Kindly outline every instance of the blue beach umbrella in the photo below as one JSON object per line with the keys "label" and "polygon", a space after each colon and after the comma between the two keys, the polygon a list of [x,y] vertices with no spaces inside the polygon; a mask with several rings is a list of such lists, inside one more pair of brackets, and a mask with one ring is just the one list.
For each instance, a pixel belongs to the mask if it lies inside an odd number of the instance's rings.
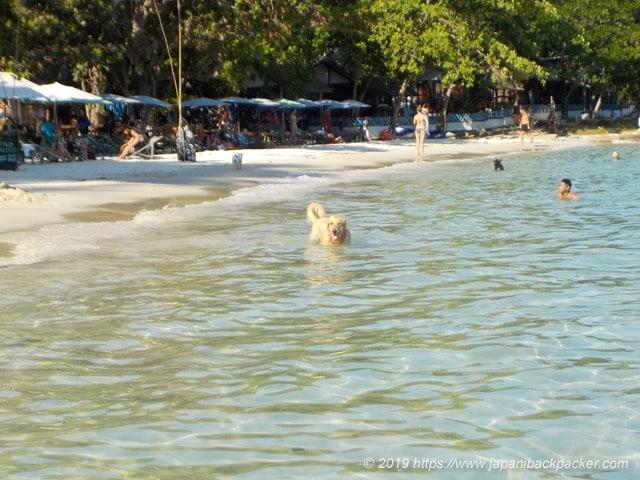
{"label": "blue beach umbrella", "polygon": [[369,108],[370,106],[369,104],[355,100],[351,99],[348,99],[341,102],[344,106],[344,108]]}
{"label": "blue beach umbrella", "polygon": [[105,93],[100,95],[103,99],[114,104],[140,105],[143,103],[138,100],[131,98],[115,94],[109,93]]}
{"label": "blue beach umbrella", "polygon": [[306,104],[299,101],[292,100],[284,98],[280,98],[280,99],[275,100],[281,108],[286,109],[301,109],[308,108]]}
{"label": "blue beach umbrella", "polygon": [[173,106],[172,104],[168,103],[156,98],[144,95],[135,95],[131,98],[138,100],[142,104],[149,106],[161,108],[168,108]]}
{"label": "blue beach umbrella", "polygon": [[257,103],[252,99],[242,97],[231,96],[217,99],[227,104],[240,105],[254,105]]}
{"label": "blue beach umbrella", "polygon": [[221,100],[212,99],[204,97],[200,97],[195,99],[184,101],[182,103],[182,108],[196,108],[211,107],[215,107],[227,105],[227,103]]}
{"label": "blue beach umbrella", "polygon": [[334,109],[340,109],[345,108],[345,105],[338,101],[333,100],[329,99],[323,99],[325,100],[320,100],[315,102],[317,105],[323,108]]}

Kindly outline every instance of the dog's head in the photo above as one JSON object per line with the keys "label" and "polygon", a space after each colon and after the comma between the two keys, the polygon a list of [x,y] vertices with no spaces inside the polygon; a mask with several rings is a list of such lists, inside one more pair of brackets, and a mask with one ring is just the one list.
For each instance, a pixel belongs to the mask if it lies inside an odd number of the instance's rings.
{"label": "dog's head", "polygon": [[493,163],[494,163],[494,168],[496,171],[500,170],[504,170],[504,168],[500,159],[496,158]]}
{"label": "dog's head", "polygon": [[333,215],[327,218],[327,227],[329,234],[330,240],[332,244],[344,244],[347,233],[347,225],[346,218],[342,215]]}

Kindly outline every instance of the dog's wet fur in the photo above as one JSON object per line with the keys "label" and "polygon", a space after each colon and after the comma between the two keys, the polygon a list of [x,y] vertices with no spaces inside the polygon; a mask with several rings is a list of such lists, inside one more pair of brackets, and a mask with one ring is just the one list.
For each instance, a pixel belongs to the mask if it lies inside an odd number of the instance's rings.
{"label": "dog's wet fur", "polygon": [[315,202],[309,205],[307,209],[307,218],[311,226],[311,231],[309,235],[309,240],[322,245],[350,245],[351,237],[347,224],[345,216],[340,214],[332,215],[327,217],[323,206]]}

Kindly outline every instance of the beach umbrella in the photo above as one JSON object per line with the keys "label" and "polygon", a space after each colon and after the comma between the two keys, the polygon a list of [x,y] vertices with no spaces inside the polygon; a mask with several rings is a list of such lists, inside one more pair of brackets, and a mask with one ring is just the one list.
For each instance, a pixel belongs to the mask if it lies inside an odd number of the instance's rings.
{"label": "beach umbrella", "polygon": [[128,104],[134,105],[138,104],[138,105],[142,104],[140,101],[133,98],[125,97],[120,95],[109,93],[99,95],[104,99],[114,104],[125,104],[130,105]]}
{"label": "beach umbrella", "polygon": [[58,112],[57,105],[61,103],[64,104],[79,104],[86,105],[90,104],[107,105],[111,105],[111,102],[101,97],[72,86],[62,84],[58,82],[51,83],[37,86],[37,90],[48,98],[47,103],[53,103],[54,122],[58,123]]}
{"label": "beach umbrella", "polygon": [[344,106],[344,108],[368,108],[371,106],[368,104],[355,100],[352,99],[348,99],[341,102]]}
{"label": "beach umbrella", "polygon": [[204,97],[200,97],[195,99],[184,101],[182,103],[182,108],[193,108],[214,107],[226,105],[228,104],[220,100],[217,100]]}
{"label": "beach umbrella", "polygon": [[48,101],[48,97],[38,90],[38,85],[25,79],[20,79],[16,74],[8,72],[0,72],[0,98],[10,100],[19,100],[39,102],[44,102]]}
{"label": "beach umbrella", "polygon": [[[219,100],[229,105],[233,105],[235,108],[241,105],[250,106],[254,106],[258,103],[252,99],[242,97],[232,96],[221,98]],[[237,125],[238,131],[240,126],[240,116],[238,111],[237,120]]]}
{"label": "beach umbrella", "polygon": [[331,109],[337,109],[346,108],[345,105],[338,101],[327,99],[323,99],[325,100],[320,100],[315,102],[319,107]]}
{"label": "beach umbrella", "polygon": [[15,74],[10,72],[0,72],[0,99],[3,99],[10,103],[15,102],[21,102],[11,108],[14,112],[14,115],[17,111],[18,122],[22,123],[23,119],[23,111],[21,103],[42,102],[48,101],[47,97],[37,90],[37,84],[26,79],[22,79]]}
{"label": "beach umbrella", "polygon": [[346,107],[340,102],[335,100],[327,99],[315,101],[316,105],[325,110],[321,112],[321,122],[325,130],[331,134],[332,131],[331,109],[343,109]]}
{"label": "beach umbrella", "polygon": [[257,111],[258,121],[258,131],[261,131],[261,119],[260,108],[280,108],[280,104],[277,102],[269,99],[263,98],[253,98],[254,102],[256,103],[258,112]]}
{"label": "beach umbrella", "polygon": [[315,101],[303,98],[299,98],[295,101],[302,104],[307,108],[320,108],[320,104],[319,106]]}
{"label": "beach umbrella", "polygon": [[252,99],[259,108],[261,107],[272,108],[277,108],[281,105],[277,102],[269,99],[263,98],[255,98],[253,99]]}
{"label": "beach umbrella", "polygon": [[[110,93],[104,93],[99,96],[112,103],[108,105],[105,108],[117,117],[123,117],[129,110],[136,106],[143,105],[140,101],[132,98]],[[109,117],[106,124],[106,131],[110,133],[112,128],[112,119]]]}
{"label": "beach umbrella", "polygon": [[219,100],[203,97],[198,98],[180,102],[183,109],[184,108],[189,108],[200,109],[201,117],[201,123],[204,129],[205,121],[205,112],[204,108],[210,108],[222,106],[226,106],[227,104]]}
{"label": "beach umbrella", "polygon": [[241,97],[234,96],[231,96],[217,99],[227,104],[242,105],[254,105],[257,103],[252,99]]}
{"label": "beach umbrella", "polygon": [[[291,110],[310,108],[317,108],[313,101],[307,101],[314,105],[311,105],[300,101],[292,100],[284,98],[281,98],[275,101],[279,104],[281,109],[293,109]],[[282,129],[284,132],[285,128],[285,119],[283,114],[282,117]]]}
{"label": "beach umbrella", "polygon": [[168,103],[156,98],[144,95],[135,95],[130,98],[137,100],[142,104],[148,106],[162,108],[168,108],[173,106],[172,104]]}
{"label": "beach umbrella", "polygon": [[36,89],[43,95],[47,97],[47,102],[58,103],[98,104],[106,105],[112,103],[101,97],[71,86],[65,85],[58,82],[53,82],[53,83],[37,86]]}
{"label": "beach umbrella", "polygon": [[292,100],[284,98],[280,98],[280,99],[275,100],[279,105],[281,108],[288,109],[300,109],[307,108],[306,104],[299,101]]}

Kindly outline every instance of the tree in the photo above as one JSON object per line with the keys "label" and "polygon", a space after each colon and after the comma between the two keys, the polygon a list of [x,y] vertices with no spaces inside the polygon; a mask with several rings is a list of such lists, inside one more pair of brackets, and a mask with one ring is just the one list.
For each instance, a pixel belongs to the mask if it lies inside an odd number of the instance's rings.
{"label": "tree", "polygon": [[[540,60],[546,57],[560,60],[554,73],[573,82],[573,88],[589,83],[601,94],[614,88],[630,99],[638,99],[640,6],[625,0],[534,0],[526,2],[507,0],[294,0],[284,2],[277,0],[183,0],[182,7],[185,91],[199,95],[210,92],[220,95],[242,91],[245,80],[256,77],[264,81],[263,94],[293,95],[302,93],[311,80],[315,65],[330,52],[340,64],[344,74],[354,80],[353,98],[360,98],[374,82],[390,86],[395,90],[393,120],[421,74],[431,69],[441,73],[444,90],[440,103],[445,116],[452,93],[485,83],[516,86],[535,76],[543,83],[549,74]],[[1,65],[39,82],[74,81],[95,94],[107,90],[121,94],[144,93],[171,99],[175,91],[171,72],[176,56],[177,3],[167,0],[0,0],[0,34],[4,40],[0,45]]]}
{"label": "tree", "polygon": [[[512,2],[497,0],[459,2],[455,0],[447,1],[432,1],[408,0],[401,2],[389,2],[385,0],[371,0],[371,9],[376,15],[377,20],[372,29],[372,35],[380,46],[384,62],[399,87],[397,96],[394,101],[392,124],[411,82],[427,69],[436,69],[442,72],[442,82],[446,87],[443,94],[443,122],[446,117],[448,102],[454,87],[471,87],[481,78],[488,77],[494,80],[517,79],[543,73],[543,69],[525,55],[537,52],[535,41],[514,31],[504,23],[508,15],[522,15]],[[529,2],[531,12],[542,16],[549,6],[546,1]],[[517,46],[513,43],[516,39],[520,42]]]}

